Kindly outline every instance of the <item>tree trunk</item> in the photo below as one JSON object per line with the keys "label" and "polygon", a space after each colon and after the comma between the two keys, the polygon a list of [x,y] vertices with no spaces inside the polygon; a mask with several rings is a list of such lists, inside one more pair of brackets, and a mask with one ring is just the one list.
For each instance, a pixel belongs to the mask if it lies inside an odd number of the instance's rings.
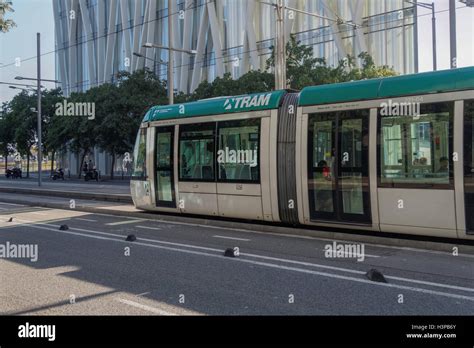
{"label": "tree trunk", "polygon": [[112,159],[111,172],[110,179],[113,180],[114,178],[114,173],[115,157],[115,153],[112,153]]}
{"label": "tree trunk", "polygon": [[84,161],[86,154],[87,156],[87,151],[84,151],[81,157],[81,161],[80,162],[78,178],[80,179],[81,177],[83,166]]}
{"label": "tree trunk", "polygon": [[54,168],[55,152],[57,151],[53,150],[52,152],[51,159],[51,175],[53,174]]}
{"label": "tree trunk", "polygon": [[4,156],[5,156],[5,174],[8,168],[8,152],[6,152]]}

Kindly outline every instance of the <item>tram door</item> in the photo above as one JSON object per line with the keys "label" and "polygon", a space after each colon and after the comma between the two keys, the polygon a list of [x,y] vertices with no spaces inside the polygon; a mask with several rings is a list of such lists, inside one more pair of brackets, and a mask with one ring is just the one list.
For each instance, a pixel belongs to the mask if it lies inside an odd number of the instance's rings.
{"label": "tram door", "polygon": [[308,141],[309,149],[308,153],[309,171],[308,175],[310,208],[311,220],[326,220],[348,222],[370,223],[371,221],[368,167],[369,135],[369,110],[354,110],[350,111],[327,113],[310,114]]}
{"label": "tram door", "polygon": [[474,234],[474,149],[474,100],[464,101],[464,179],[465,205],[466,229],[469,234]]}
{"label": "tram door", "polygon": [[156,172],[155,179],[155,187],[156,207],[176,207],[174,187],[173,153],[174,135],[174,126],[169,127],[160,127],[156,128],[155,159]]}

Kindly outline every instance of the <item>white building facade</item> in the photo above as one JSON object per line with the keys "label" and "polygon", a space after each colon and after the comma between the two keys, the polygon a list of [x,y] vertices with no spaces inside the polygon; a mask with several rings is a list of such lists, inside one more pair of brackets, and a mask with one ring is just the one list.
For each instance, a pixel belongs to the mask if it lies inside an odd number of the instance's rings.
{"label": "white building facade", "polygon": [[[167,66],[168,54],[166,49],[141,47],[147,42],[168,47],[168,20],[172,21],[173,28],[172,47],[187,50],[195,50],[197,54],[175,52],[173,62],[174,85],[176,90],[186,93],[192,92],[204,79],[210,81],[229,72],[235,79],[251,70],[264,70],[276,32],[275,9],[270,4],[275,0],[174,0],[169,10],[167,0],[53,0],[57,52],[56,61],[56,77],[65,95],[86,90],[106,82],[114,82],[118,71],[124,70],[131,72],[146,67],[154,71],[162,79],[167,79]],[[303,44],[313,46],[314,57],[323,57],[330,65],[336,65],[339,60],[349,55],[355,56],[364,51],[372,55],[377,65],[389,65],[402,74],[416,72],[416,11],[412,3],[402,0],[286,0],[286,37],[293,33]],[[314,16],[291,10],[291,8],[315,14]]]}

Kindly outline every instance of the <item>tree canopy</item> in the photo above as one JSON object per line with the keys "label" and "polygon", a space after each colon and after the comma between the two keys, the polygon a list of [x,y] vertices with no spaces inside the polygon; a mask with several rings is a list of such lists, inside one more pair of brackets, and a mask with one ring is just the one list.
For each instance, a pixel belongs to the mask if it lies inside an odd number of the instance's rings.
{"label": "tree canopy", "polygon": [[0,0],[0,32],[6,33],[7,32],[12,28],[17,26],[15,22],[13,20],[9,19],[5,19],[5,16],[7,12],[14,12],[14,10],[12,7],[12,2],[10,1]]}

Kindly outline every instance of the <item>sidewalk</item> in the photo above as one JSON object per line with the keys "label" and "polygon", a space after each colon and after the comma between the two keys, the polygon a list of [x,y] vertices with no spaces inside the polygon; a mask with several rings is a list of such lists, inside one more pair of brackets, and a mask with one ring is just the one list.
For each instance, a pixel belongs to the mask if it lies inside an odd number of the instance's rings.
{"label": "sidewalk", "polygon": [[0,178],[0,195],[4,196],[5,193],[14,193],[36,195],[61,197],[81,199],[88,199],[128,203],[132,202],[130,191],[130,184],[128,180],[123,180],[100,182],[91,181],[87,182],[78,180],[64,180],[54,181],[49,178],[45,178],[42,182],[42,187],[38,186],[37,178],[23,179],[12,179]]}

